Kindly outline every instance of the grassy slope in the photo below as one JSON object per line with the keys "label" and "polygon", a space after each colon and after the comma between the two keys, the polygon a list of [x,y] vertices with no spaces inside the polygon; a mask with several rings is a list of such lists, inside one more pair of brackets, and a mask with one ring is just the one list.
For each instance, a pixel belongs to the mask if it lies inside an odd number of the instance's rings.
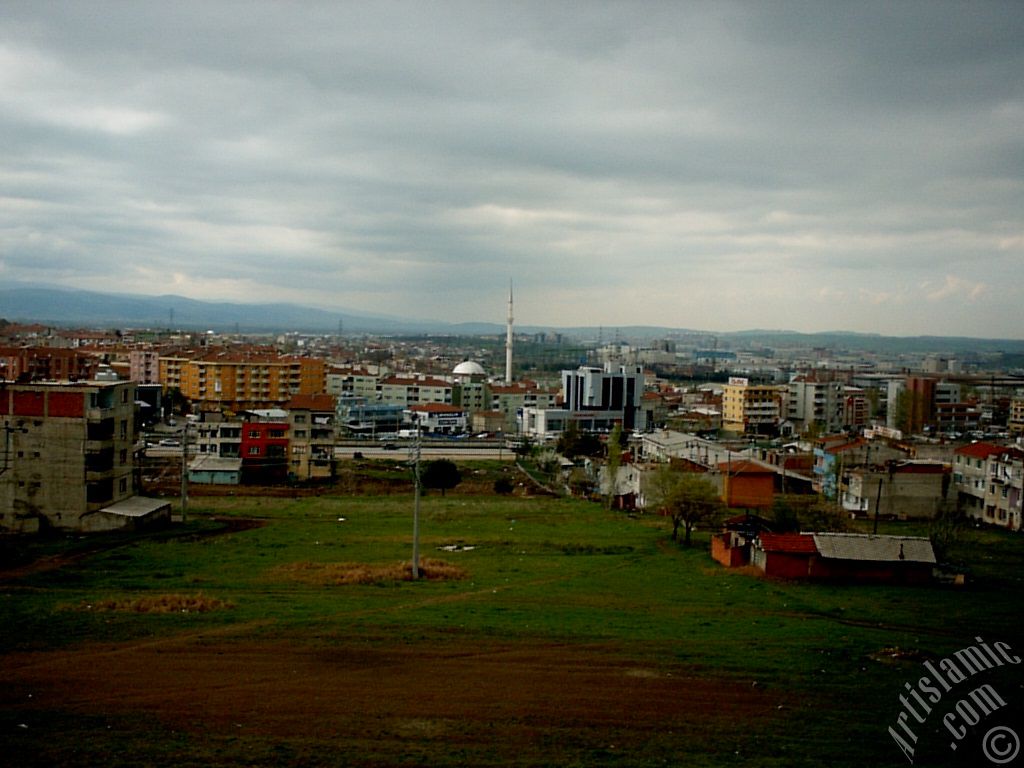
{"label": "grassy slope", "polygon": [[[273,567],[296,562],[394,562],[410,556],[411,498],[210,499],[197,502],[191,524],[197,532],[213,526],[212,514],[266,518],[265,527],[218,537],[126,539],[120,547],[0,587],[0,651],[56,649],[86,641],[116,641],[258,621],[245,634],[329,645],[335,639],[394,637],[435,644],[455,635],[488,638],[533,638],[565,643],[611,643],[642,662],[681,667],[692,675],[732,681],[779,693],[782,724],[750,728],[735,752],[714,758],[718,764],[836,765],[899,764],[904,760],[885,732],[897,715],[903,683],[921,675],[920,662],[883,662],[872,657],[884,648],[900,648],[939,658],[973,642],[977,634],[1024,650],[1024,636],[1018,618],[1020,540],[998,533],[972,533],[960,549],[983,582],[971,589],[856,587],[772,582],[719,568],[706,553],[705,538],[686,551],[667,541],[665,522],[654,518],[630,519],[592,504],[564,500],[426,496],[421,523],[423,555],[445,559],[470,571],[468,581],[326,588],[293,583],[273,574]],[[97,613],[80,607],[138,594],[201,593],[234,604],[232,610],[198,614]],[[150,750],[172,749],[172,734],[129,731],[112,738],[147,741]],[[1007,668],[991,679],[1020,689],[1019,668]],[[691,740],[684,750],[706,757],[716,735],[708,731],[705,744]],[[436,548],[450,544],[472,546],[471,551],[439,552]],[[16,713],[3,715],[5,734]]]}

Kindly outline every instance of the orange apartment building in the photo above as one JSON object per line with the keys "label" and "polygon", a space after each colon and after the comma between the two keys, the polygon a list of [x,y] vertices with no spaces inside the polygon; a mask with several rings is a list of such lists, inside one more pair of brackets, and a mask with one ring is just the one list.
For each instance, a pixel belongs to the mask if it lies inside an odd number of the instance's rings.
{"label": "orange apartment building", "polygon": [[326,384],[326,361],[318,358],[262,352],[243,352],[209,351],[188,357],[160,358],[161,382],[165,389],[175,386],[194,404],[214,405],[221,409],[236,411],[249,410],[281,406],[295,395],[314,395],[324,393]]}

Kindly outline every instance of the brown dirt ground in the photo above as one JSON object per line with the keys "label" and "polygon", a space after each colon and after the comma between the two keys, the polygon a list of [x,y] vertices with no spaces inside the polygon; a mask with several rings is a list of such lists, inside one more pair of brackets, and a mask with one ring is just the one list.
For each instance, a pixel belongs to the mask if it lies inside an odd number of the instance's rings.
{"label": "brown dirt ground", "polygon": [[637,749],[668,734],[705,739],[711,727],[726,737],[737,728],[763,727],[776,716],[777,695],[738,682],[692,677],[683,666],[639,663],[618,648],[592,644],[562,644],[532,640],[496,641],[449,636],[410,645],[386,639],[294,638],[259,640],[247,636],[255,627],[235,627],[224,630],[127,644],[85,646],[68,650],[7,655],[0,671],[0,708],[109,717],[144,716],[170,729],[203,736],[317,742],[359,750],[367,757],[348,764],[385,765],[413,743],[440,742],[470,750],[515,754],[519,760],[543,754],[556,765],[560,749],[575,755],[594,749]]}

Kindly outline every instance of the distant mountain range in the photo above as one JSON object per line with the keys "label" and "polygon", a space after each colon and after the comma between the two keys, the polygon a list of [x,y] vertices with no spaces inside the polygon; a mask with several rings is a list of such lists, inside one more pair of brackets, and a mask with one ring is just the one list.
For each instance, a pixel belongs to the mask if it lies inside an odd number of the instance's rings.
{"label": "distant mountain range", "polygon": [[[173,295],[153,296],[118,294],[34,286],[0,288],[0,319],[20,323],[36,323],[65,327],[134,328],[234,331],[253,333],[305,332],[318,333],[358,333],[396,335],[431,334],[455,336],[502,335],[506,327],[495,323],[450,323],[348,311],[331,311],[288,304],[247,304],[201,301]],[[961,337],[897,337],[837,331],[811,334],[782,330],[754,330],[738,332],[715,332],[652,326],[559,328],[516,325],[517,333],[556,332],[579,339],[609,340],[612,334],[624,340],[674,338],[711,344],[717,339],[722,349],[768,349],[801,347],[885,353],[1001,354],[1009,358],[1024,356],[1024,340],[984,339]]]}
{"label": "distant mountain range", "polygon": [[444,324],[353,312],[335,312],[289,304],[249,304],[201,301],[175,295],[146,296],[36,287],[0,288],[0,317],[12,322],[31,322],[66,327],[71,326],[201,330],[238,331],[254,333],[290,331],[311,332],[337,332],[340,328],[345,332],[376,333],[423,332],[436,330]]}

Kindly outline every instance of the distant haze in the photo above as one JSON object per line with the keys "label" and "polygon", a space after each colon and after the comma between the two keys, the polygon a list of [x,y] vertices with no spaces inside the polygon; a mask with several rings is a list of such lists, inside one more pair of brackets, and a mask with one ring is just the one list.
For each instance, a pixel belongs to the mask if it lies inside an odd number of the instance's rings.
{"label": "distant haze", "polygon": [[517,324],[555,327],[640,325],[731,330],[759,327],[1024,339],[1024,3],[1018,2],[468,2],[94,2],[5,2],[0,26],[0,288],[29,284],[258,304],[281,303],[443,322],[504,322],[509,278],[514,280]]}

